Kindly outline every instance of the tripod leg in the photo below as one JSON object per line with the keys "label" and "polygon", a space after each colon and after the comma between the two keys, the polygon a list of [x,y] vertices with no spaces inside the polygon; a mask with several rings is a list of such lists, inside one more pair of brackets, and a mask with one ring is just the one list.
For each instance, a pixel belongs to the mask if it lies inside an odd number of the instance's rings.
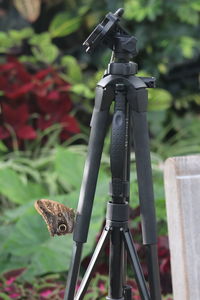
{"label": "tripod leg", "polygon": [[65,293],[64,300],[69,300],[74,299],[74,295],[76,287],[77,279],[79,271],[81,257],[82,249],[82,243],[74,243],[73,248],[71,263],[71,264],[68,275],[68,279],[66,288]]}
{"label": "tripod leg", "polygon": [[83,299],[84,296],[88,286],[94,269],[98,258],[104,246],[109,235],[109,228],[104,228],[104,230],[98,242],[94,252],[87,269],[81,282],[81,284],[76,295],[75,300],[79,300]]}
{"label": "tripod leg", "polygon": [[105,299],[112,300],[117,299],[121,300],[125,299],[123,297],[123,241],[121,232],[119,227],[117,228],[112,228],[110,237],[110,252],[109,257],[110,255],[109,268],[109,273],[110,283],[109,294],[107,298]]}
{"label": "tripod leg", "polygon": [[[125,231],[123,231],[123,237],[125,242],[125,246],[129,255],[132,265],[133,269],[135,273],[136,280],[139,290],[142,300],[150,300],[149,292],[148,291],[145,281],[143,273],[134,245],[132,238],[132,237],[129,230]],[[154,300],[154,298],[151,299]]]}
{"label": "tripod leg", "polygon": [[[100,163],[104,141],[105,136],[106,132],[109,112],[109,103],[104,103],[106,99],[102,96],[103,94],[102,87],[98,88],[97,87],[97,91],[91,124],[91,130],[88,149],[88,153],[85,165],[79,200],[77,212],[77,216],[75,225],[73,238],[75,243],[73,250],[71,264],[69,273],[68,277],[67,286],[65,294],[65,300],[70,300],[74,299],[76,284],[79,272],[82,248],[82,244],[86,242],[87,238],[91,215],[93,203],[97,180]],[[98,93],[98,89],[101,91]]]}
{"label": "tripod leg", "polygon": [[[133,125],[134,143],[134,147],[136,159],[137,174],[138,182],[140,204],[141,218],[142,222],[143,242],[145,244],[148,251],[148,266],[149,280],[151,299],[156,300],[160,300],[161,298],[160,286],[159,271],[157,251],[157,246],[156,223],[154,201],[153,189],[152,174],[150,156],[149,141],[147,120],[146,116],[147,96],[147,92],[144,88],[136,91],[137,94],[135,98],[132,102],[132,119]],[[137,100],[138,106],[133,102]]]}

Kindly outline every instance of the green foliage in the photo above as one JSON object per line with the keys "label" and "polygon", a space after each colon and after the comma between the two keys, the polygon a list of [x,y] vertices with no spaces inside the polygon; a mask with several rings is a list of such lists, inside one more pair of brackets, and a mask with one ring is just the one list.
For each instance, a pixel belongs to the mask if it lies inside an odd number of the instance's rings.
{"label": "green foliage", "polygon": [[148,108],[149,111],[163,111],[169,108],[170,108],[172,101],[172,96],[167,90],[156,88],[157,89],[153,89],[149,90]]}
{"label": "green foliage", "polygon": [[6,53],[10,48],[21,45],[22,41],[29,38],[33,35],[34,32],[32,28],[28,27],[26,28],[19,30],[11,30],[8,32],[4,32],[0,31],[0,53]]}
{"label": "green foliage", "polygon": [[[32,280],[34,276],[43,274],[49,272],[57,272],[66,271],[69,266],[71,255],[72,239],[71,235],[53,238],[50,237],[43,219],[38,215],[33,207],[34,201],[40,198],[47,198],[55,200],[75,209],[76,210],[84,166],[86,148],[83,146],[73,146],[66,148],[58,146],[48,152],[41,149],[38,156],[29,160],[25,151],[27,157],[23,157],[21,153],[9,155],[1,170],[2,174],[2,184],[0,184],[0,193],[6,197],[7,201],[21,205],[8,209],[4,208],[3,214],[0,218],[1,227],[0,232],[1,245],[0,250],[0,267],[2,272],[15,268],[26,267],[26,271],[21,277]],[[93,209],[90,229],[87,243],[84,248],[83,253],[83,257],[87,256],[91,251],[93,247],[98,233],[103,223],[105,216],[106,203],[108,199],[108,184],[110,180],[110,176],[108,170],[109,159],[106,152],[103,153],[102,164],[99,174]],[[155,181],[157,212],[159,220],[165,220],[165,210],[163,196],[162,174],[157,168],[159,158],[153,157],[153,166]],[[131,172],[131,206],[138,206],[138,196],[135,166],[133,157]],[[26,165],[32,172],[20,167],[16,171],[15,164],[21,166]],[[39,177],[30,175],[35,172],[39,174]],[[65,262],[62,261],[65,256]]]}
{"label": "green foliage", "polygon": [[80,27],[81,23],[81,18],[79,17],[71,17],[69,13],[65,12],[63,12],[58,14],[57,14],[52,21],[49,28],[49,31],[52,38],[67,36],[75,31]]}
{"label": "green foliage", "polygon": [[30,197],[36,198],[40,197],[45,193],[45,189],[37,183],[32,183],[30,182],[24,183],[16,172],[12,169],[8,167],[4,167],[3,169],[0,169],[0,193],[5,196],[11,201],[18,204],[23,204],[27,202],[27,199],[30,199]]}
{"label": "green foliage", "polygon": [[91,89],[87,87],[88,86],[82,83],[78,84],[74,84],[70,90],[76,94],[85,98],[91,99],[94,98],[94,91],[91,91]]}
{"label": "green foliage", "polygon": [[155,20],[157,16],[161,15],[162,11],[161,5],[162,7],[162,1],[160,0],[145,0],[141,1],[133,0],[131,1],[126,1],[125,4],[125,17],[130,20],[133,19],[134,19],[139,22],[147,18],[152,21],[154,21]]}
{"label": "green foliage", "polygon": [[[155,113],[149,115],[150,124],[155,124],[151,128],[151,130],[154,135],[151,140],[151,144],[153,151],[157,153],[162,159],[173,156],[177,156],[198,153],[200,152],[199,133],[200,129],[200,125],[199,118],[195,117],[191,114],[188,114],[181,118],[179,118],[173,114],[170,115],[170,120],[168,120],[168,124],[162,121],[165,120],[165,116],[163,120],[163,112],[161,113],[160,118],[156,111]],[[171,133],[173,130],[174,134],[170,136],[170,131]],[[169,136],[167,139],[166,140],[166,136]]]}
{"label": "green foliage", "polygon": [[31,47],[34,58],[35,56],[36,61],[40,61],[45,62],[49,64],[53,63],[56,59],[58,57],[59,51],[58,47],[52,43],[51,37],[49,33],[47,31],[46,33],[36,34],[29,40],[29,42],[32,47]]}
{"label": "green foliage", "polygon": [[79,190],[82,178],[81,174],[83,173],[84,157],[83,155],[78,155],[75,153],[67,149],[59,148],[57,149],[55,156],[55,170],[58,175],[58,179],[61,183],[63,186],[67,185],[67,190],[72,190],[75,188]]}
{"label": "green foliage", "polygon": [[61,58],[61,65],[65,68],[66,68],[67,77],[68,81],[74,83],[80,82],[84,79],[83,78],[82,72],[80,66],[77,61],[74,57],[69,55],[66,55]]}
{"label": "green foliage", "polygon": [[[45,224],[41,217],[36,212],[33,206],[34,201],[39,198],[51,198],[48,192],[46,182],[51,182],[47,178],[53,176],[56,181],[57,189],[60,193],[56,196],[52,196],[54,200],[61,202],[75,209],[77,204],[85,157],[85,149],[80,147],[66,148],[59,146],[55,150],[51,155],[51,159],[45,165],[41,164],[41,158],[35,159],[29,167],[41,173],[39,182],[34,182],[32,176],[25,184],[21,178],[28,174],[21,168],[17,172],[12,169],[12,163],[9,168],[5,166],[1,171],[0,176],[1,180],[0,185],[0,193],[7,197],[8,200],[22,205],[13,209],[5,210],[0,219],[2,225],[0,232],[1,243],[0,252],[1,259],[0,260],[1,272],[15,268],[26,267],[26,271],[22,276],[31,280],[34,276],[43,274],[49,272],[54,272],[67,271],[70,261],[72,242],[72,236],[50,238]],[[100,186],[97,190],[93,211],[88,242],[83,252],[84,257],[90,253],[95,241],[96,236],[100,229],[103,223],[108,184],[108,176],[102,167],[99,176]],[[28,160],[24,159],[25,163]],[[65,262],[62,258],[65,257]]]}

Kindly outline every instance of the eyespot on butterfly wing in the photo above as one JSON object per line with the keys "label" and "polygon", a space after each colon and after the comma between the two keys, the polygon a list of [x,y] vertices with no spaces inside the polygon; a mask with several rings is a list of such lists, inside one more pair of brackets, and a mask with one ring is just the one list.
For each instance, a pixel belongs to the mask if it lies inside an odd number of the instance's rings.
{"label": "eyespot on butterfly wing", "polygon": [[75,212],[73,209],[66,206],[65,205],[53,200],[45,199],[40,199],[35,202],[34,206],[37,211],[43,218],[47,225],[48,230],[51,236],[58,235],[63,235],[74,232],[73,231],[75,219]]}

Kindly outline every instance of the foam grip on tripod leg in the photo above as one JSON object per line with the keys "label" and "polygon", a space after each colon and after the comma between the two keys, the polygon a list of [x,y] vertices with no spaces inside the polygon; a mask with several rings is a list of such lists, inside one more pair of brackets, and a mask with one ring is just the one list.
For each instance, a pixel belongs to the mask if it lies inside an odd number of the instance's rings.
{"label": "foam grip on tripod leg", "polygon": [[126,127],[125,120],[125,114],[124,112],[119,110],[120,111],[116,111],[113,117],[112,130],[111,151],[110,149],[111,165],[111,169],[112,177],[114,178],[118,178],[123,179],[123,173],[125,154],[125,125]]}
{"label": "foam grip on tripod leg", "polygon": [[146,112],[142,112],[132,111],[133,132],[134,138],[134,147],[136,159],[136,163],[138,184],[139,192],[140,208],[142,225],[143,237],[143,244],[153,244],[157,243],[156,224],[153,188],[152,173],[150,156],[149,141],[148,127],[147,123]]}
{"label": "foam grip on tripod leg", "polygon": [[102,111],[94,110],[92,120],[92,124],[90,136],[89,141],[87,158],[85,164],[83,177],[79,199],[77,211],[77,216],[74,231],[74,235],[73,237],[74,241],[84,243],[87,241],[87,238],[90,221],[93,204],[94,197],[99,169],[103,147],[107,127],[107,123],[109,112],[106,110]]}

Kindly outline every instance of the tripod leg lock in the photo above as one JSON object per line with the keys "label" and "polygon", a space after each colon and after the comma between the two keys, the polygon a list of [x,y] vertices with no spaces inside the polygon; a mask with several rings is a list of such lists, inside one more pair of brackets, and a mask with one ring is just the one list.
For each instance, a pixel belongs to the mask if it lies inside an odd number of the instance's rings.
{"label": "tripod leg lock", "polygon": [[129,207],[128,203],[123,203],[123,204],[108,202],[107,207],[107,212],[106,219],[113,222],[125,223],[128,222],[129,212]]}
{"label": "tripod leg lock", "polygon": [[122,179],[120,178],[113,178],[112,181],[111,183],[110,181],[109,194],[112,197],[124,198],[128,198],[129,196],[130,185],[129,181],[122,181]]}

